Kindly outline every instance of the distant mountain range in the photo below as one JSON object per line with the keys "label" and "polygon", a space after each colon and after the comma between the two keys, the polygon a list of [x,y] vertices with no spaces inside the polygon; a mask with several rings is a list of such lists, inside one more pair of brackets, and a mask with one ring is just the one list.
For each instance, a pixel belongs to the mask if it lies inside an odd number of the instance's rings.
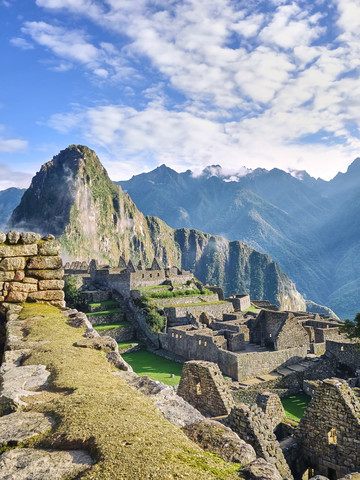
{"label": "distant mountain range", "polygon": [[352,318],[360,308],[360,264],[358,260],[360,252],[360,158],[356,158],[345,173],[339,173],[331,182],[313,178],[303,171],[288,173],[278,169],[267,170],[263,169],[249,170],[242,168],[239,174],[226,175],[219,165],[208,166],[200,175],[194,176],[190,170],[180,174],[164,165],[150,172],[137,175],[126,181],[117,182],[131,197],[143,214],[159,216],[173,228],[195,228],[225,237],[230,240],[240,240],[260,251],[268,253],[295,282],[298,289],[308,298],[318,303],[327,305],[343,318]]}
{"label": "distant mountain range", "polygon": [[7,190],[0,191],[0,230],[3,230],[9,219],[11,214],[14,209],[19,203],[23,194],[25,191],[25,189],[11,188],[5,189]]}
{"label": "distant mountain range", "polygon": [[[117,267],[120,254],[125,256],[126,261],[132,260],[136,266],[141,259],[143,265],[150,266],[154,256],[163,266],[176,265],[186,270],[191,270],[201,282],[221,285],[227,294],[236,293],[249,293],[253,299],[267,299],[285,309],[305,309],[305,302],[290,279],[268,255],[259,252],[239,241],[229,241],[221,237],[186,228],[173,229],[157,217],[143,215],[137,208],[129,195],[111,181],[95,153],[85,146],[72,145],[48,161],[35,176],[9,220],[9,228],[20,229],[54,234],[60,239],[65,260],[89,260],[93,258]],[[207,214],[211,215],[211,208]]]}

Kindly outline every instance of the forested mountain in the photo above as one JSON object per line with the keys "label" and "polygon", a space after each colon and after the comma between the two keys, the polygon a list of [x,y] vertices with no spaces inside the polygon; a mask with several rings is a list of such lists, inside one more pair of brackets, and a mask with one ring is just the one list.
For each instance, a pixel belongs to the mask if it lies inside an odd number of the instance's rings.
{"label": "forested mountain", "polygon": [[208,167],[199,175],[195,176],[189,171],[178,173],[163,165],[151,172],[138,175],[127,181],[118,182],[130,195],[140,210],[146,214],[159,216],[173,228],[195,228],[224,236],[229,240],[238,239],[260,251],[268,253],[295,282],[298,289],[310,299],[329,306],[342,317],[353,317],[360,308],[360,264],[356,261],[360,248],[359,238],[360,230],[360,159],[358,158],[349,167],[346,173],[340,173],[329,182],[311,177],[305,172],[287,173],[279,169],[246,171],[241,175],[226,176],[218,165]]}

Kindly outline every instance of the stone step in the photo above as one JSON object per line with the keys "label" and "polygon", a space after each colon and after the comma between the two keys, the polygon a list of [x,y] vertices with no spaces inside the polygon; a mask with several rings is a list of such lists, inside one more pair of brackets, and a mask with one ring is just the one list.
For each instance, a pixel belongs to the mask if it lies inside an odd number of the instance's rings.
{"label": "stone step", "polygon": [[276,369],[277,374],[278,373],[282,376],[286,376],[290,374],[294,373],[294,371],[289,369],[290,368],[284,367],[280,367]]}
{"label": "stone step", "polygon": [[294,371],[298,372],[302,372],[306,370],[306,367],[302,366],[299,364],[295,364],[293,365],[288,365],[286,368],[291,370]]}
{"label": "stone step", "polygon": [[282,376],[279,373],[273,372],[272,373],[263,375],[260,375],[256,378],[258,378],[265,382],[270,381],[272,381],[277,379]]}

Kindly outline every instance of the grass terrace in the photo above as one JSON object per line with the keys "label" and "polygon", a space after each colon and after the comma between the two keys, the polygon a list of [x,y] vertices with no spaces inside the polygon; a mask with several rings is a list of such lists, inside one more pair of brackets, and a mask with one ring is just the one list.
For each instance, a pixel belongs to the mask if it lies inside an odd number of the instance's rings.
{"label": "grass terrace", "polygon": [[106,310],[94,312],[86,313],[87,316],[92,316],[108,314],[117,313],[122,313],[123,311],[123,309],[121,308],[115,308],[117,309]]}
{"label": "grass terrace", "polygon": [[283,405],[287,418],[289,418],[296,421],[300,421],[309,403],[310,403],[311,397],[305,394],[299,394],[295,395],[287,396],[280,399]]}
{"label": "grass terrace", "polygon": [[168,305],[164,308],[175,308],[200,306],[211,305],[226,304],[229,302],[223,301],[214,301],[210,302],[202,302],[188,303],[180,304]]}
{"label": "grass terrace", "polygon": [[[84,480],[100,480],[151,479],[173,480],[183,478],[194,480],[232,480],[239,479],[237,472],[239,465],[227,463],[201,449],[187,438],[179,427],[172,424],[159,412],[151,400],[127,385],[120,376],[112,375],[116,369],[106,360],[104,352],[92,349],[75,347],[75,343],[81,339],[85,329],[69,327],[67,319],[57,308],[38,304],[26,304],[19,317],[26,332],[23,345],[36,346],[25,356],[24,365],[45,365],[51,374],[46,389],[34,398],[34,402],[28,404],[25,410],[47,414],[56,419],[56,426],[45,434],[28,441],[23,445],[38,448],[67,449],[87,449],[97,464],[77,478]],[[154,371],[161,369],[153,366]]]}
{"label": "grass terrace", "polygon": [[[183,366],[182,364],[164,358],[151,353],[145,350],[140,350],[133,353],[126,353],[122,355],[125,361],[126,361],[131,365],[133,369],[139,376],[146,375],[153,379],[172,386],[179,384]],[[170,378],[172,373],[174,377]]]}
{"label": "grass terrace", "polygon": [[93,308],[104,307],[116,306],[119,304],[114,300],[108,300],[104,301],[96,303],[89,303],[88,306]]}
{"label": "grass terrace", "polygon": [[119,322],[111,324],[97,325],[92,327],[97,331],[103,331],[110,330],[116,328],[126,328],[132,325],[129,322],[125,321],[121,322]]}

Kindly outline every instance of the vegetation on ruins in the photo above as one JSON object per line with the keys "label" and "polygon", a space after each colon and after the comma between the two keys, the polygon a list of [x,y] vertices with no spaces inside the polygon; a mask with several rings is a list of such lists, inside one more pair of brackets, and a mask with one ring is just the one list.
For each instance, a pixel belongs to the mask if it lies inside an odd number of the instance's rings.
{"label": "vegetation on ruins", "polygon": [[146,321],[152,332],[157,333],[155,332],[160,332],[164,330],[166,323],[166,319],[163,313],[162,314],[156,306],[151,306],[148,311],[146,315]]}
{"label": "vegetation on ruins", "polygon": [[81,290],[77,276],[69,276],[65,278],[64,290],[65,296],[65,300],[68,307],[80,309],[80,311],[84,307],[81,294]]}
{"label": "vegetation on ruins", "polygon": [[281,398],[282,405],[283,405],[287,418],[294,420],[298,422],[302,417],[311,399],[311,397],[305,394],[301,394],[292,395]]}
{"label": "vegetation on ruins", "polygon": [[158,299],[173,298],[186,296],[209,295],[213,294],[213,292],[205,288],[201,289],[201,290],[196,288],[192,289],[180,290],[175,290],[171,291],[167,290],[163,291],[150,293],[142,296],[145,300],[150,299]]}
{"label": "vegetation on ruins", "polygon": [[359,345],[359,349],[360,347],[360,312],[358,312],[355,317],[353,321],[347,319],[344,323],[340,328],[340,332],[345,334],[349,339],[356,340]]}
{"label": "vegetation on ruins", "polygon": [[239,479],[237,472],[240,464],[230,464],[202,450],[185,436],[179,427],[167,422],[151,400],[127,385],[121,377],[112,374],[117,370],[104,358],[104,352],[74,346],[82,337],[84,330],[68,326],[66,318],[54,307],[37,304],[26,304],[20,315],[20,319],[27,333],[24,343],[29,342],[33,347],[24,360],[24,365],[45,365],[50,372],[49,381],[45,390],[36,396],[36,401],[28,405],[27,410],[33,412],[41,412],[56,419],[56,426],[51,431],[27,441],[23,446],[50,449],[85,449],[89,451],[96,463],[91,469],[81,475],[83,480],[113,480],[127,478],[177,478],[180,471],[184,477],[199,480],[206,478],[210,480],[221,479]]}
{"label": "vegetation on ruins", "polygon": [[103,331],[110,330],[116,328],[125,328],[130,326],[131,325],[129,322],[125,321],[121,322],[119,322],[111,324],[97,325],[93,326],[93,328],[97,331]]}

